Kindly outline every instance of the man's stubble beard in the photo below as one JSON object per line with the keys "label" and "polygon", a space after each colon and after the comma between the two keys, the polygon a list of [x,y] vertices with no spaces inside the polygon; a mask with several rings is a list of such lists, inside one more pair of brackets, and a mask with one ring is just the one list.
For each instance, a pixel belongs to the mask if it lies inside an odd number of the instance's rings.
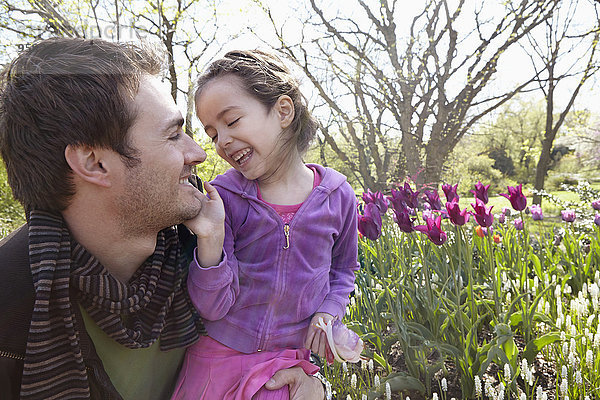
{"label": "man's stubble beard", "polygon": [[195,199],[186,204],[179,198],[179,186],[173,187],[172,183],[161,181],[160,176],[165,177],[158,172],[150,172],[141,165],[128,169],[127,176],[128,187],[126,191],[117,199],[121,229],[123,233],[128,234],[133,233],[138,234],[145,232],[155,234],[162,229],[182,223],[187,220],[194,218],[199,212],[200,208]]}

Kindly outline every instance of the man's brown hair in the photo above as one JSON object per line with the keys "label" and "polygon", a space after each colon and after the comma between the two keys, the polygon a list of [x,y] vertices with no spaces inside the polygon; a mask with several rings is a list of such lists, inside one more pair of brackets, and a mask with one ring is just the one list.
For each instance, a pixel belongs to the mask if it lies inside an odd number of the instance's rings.
{"label": "man's brown hair", "polygon": [[72,180],[71,170],[65,159],[64,152],[67,145],[86,145],[91,147],[112,149],[118,153],[128,165],[134,165],[139,161],[136,157],[136,150],[129,145],[127,132],[135,120],[137,112],[130,106],[138,90],[141,77],[145,74],[156,75],[162,70],[162,61],[156,51],[134,45],[97,40],[54,38],[35,43],[21,54],[4,69],[0,78],[0,152],[5,163],[9,182],[15,198],[22,203],[26,210],[36,209],[59,212],[66,208],[75,190]]}

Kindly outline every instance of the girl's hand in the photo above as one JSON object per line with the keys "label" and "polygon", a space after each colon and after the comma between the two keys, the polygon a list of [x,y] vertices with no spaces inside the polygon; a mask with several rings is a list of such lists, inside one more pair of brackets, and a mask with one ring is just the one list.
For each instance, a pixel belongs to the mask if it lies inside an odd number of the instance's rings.
{"label": "girl's hand", "polygon": [[185,226],[189,228],[197,237],[207,237],[212,236],[215,231],[224,231],[224,224],[225,214],[223,202],[219,195],[217,190],[208,182],[203,182],[204,187],[207,194],[206,195],[199,191],[196,196],[200,201],[202,206],[200,211],[197,216],[184,222]]}
{"label": "girl's hand", "polygon": [[322,318],[325,323],[329,321],[334,319],[334,316],[327,313],[315,313],[311,320],[308,331],[307,336],[305,340],[305,347],[321,357],[326,358],[328,347],[327,339],[326,334],[322,329],[315,325],[319,322],[319,318]]}
{"label": "girl's hand", "polygon": [[225,232],[224,224],[225,218],[225,214],[223,202],[219,195],[217,190],[208,182],[204,182],[204,186],[207,196],[199,191],[197,195],[201,202],[202,206],[200,211],[197,216],[184,222],[185,226],[189,228],[197,237],[198,245],[197,259],[199,264],[204,267],[217,265],[221,258]]}

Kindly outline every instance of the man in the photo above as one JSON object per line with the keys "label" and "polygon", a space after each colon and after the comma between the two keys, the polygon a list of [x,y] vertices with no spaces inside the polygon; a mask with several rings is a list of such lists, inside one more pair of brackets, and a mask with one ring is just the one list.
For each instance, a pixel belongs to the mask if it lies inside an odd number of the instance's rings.
{"label": "man", "polygon": [[[183,119],[169,94],[163,91],[158,76],[163,66],[158,55],[140,47],[95,40],[57,38],[36,43],[15,59],[3,73],[0,89],[0,149],[13,193],[27,211],[29,222],[0,243],[0,399],[105,399],[169,399],[186,346],[196,341],[202,327],[184,289],[188,260],[184,247],[190,231],[178,224],[195,219],[209,200],[188,182],[193,166],[205,161],[206,153],[182,131]],[[267,387],[275,389],[289,384],[292,398],[323,398],[322,383],[294,368],[277,373]]]}

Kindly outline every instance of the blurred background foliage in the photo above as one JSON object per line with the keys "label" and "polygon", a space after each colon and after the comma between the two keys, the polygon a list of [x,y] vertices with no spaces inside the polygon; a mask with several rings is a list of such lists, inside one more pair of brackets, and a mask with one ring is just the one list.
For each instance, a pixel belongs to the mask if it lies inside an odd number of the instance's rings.
{"label": "blurred background foliage", "polygon": [[[322,0],[298,1],[159,0],[155,2],[137,2],[126,0],[79,2],[71,0],[0,0],[0,65],[6,65],[18,52],[36,40],[54,36],[64,36],[153,43],[164,48],[169,57],[165,81],[186,118],[186,133],[194,137],[208,152],[208,160],[197,169],[203,180],[210,180],[228,168],[207,141],[193,108],[194,80],[211,60],[235,48],[262,48],[279,52],[293,69],[321,126],[305,161],[326,165],[344,173],[358,194],[366,190],[387,190],[408,177],[419,184],[459,183],[459,192],[468,195],[474,180],[491,184],[494,193],[505,191],[505,186],[523,182],[524,187],[560,191],[563,185],[586,181],[596,184],[600,165],[600,116],[593,96],[600,60],[597,48],[600,31],[600,2],[589,0],[526,0],[515,2],[492,0],[469,2],[458,0],[433,0],[402,4],[396,0],[335,2]],[[24,221],[21,208],[12,200],[2,165],[0,177],[0,225],[5,233]]]}

